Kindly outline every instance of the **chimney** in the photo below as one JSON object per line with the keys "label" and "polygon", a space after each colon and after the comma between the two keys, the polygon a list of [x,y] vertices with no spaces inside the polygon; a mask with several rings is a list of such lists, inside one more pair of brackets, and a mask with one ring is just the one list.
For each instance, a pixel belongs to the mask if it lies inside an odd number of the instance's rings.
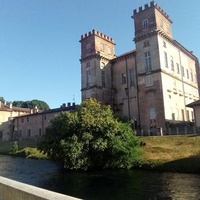
{"label": "chimney", "polygon": [[9,103],[9,108],[12,109],[12,103]]}
{"label": "chimney", "polygon": [[34,111],[34,113],[38,113],[38,109],[37,106],[35,106]]}
{"label": "chimney", "polygon": [[66,107],[66,103],[63,103],[62,106],[64,109]]}

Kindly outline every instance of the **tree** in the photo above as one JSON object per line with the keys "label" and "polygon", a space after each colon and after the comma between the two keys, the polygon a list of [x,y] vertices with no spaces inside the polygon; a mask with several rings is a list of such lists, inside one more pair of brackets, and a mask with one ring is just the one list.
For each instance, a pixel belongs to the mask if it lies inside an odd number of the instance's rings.
{"label": "tree", "polygon": [[13,101],[13,106],[24,108],[30,108],[32,109],[36,107],[36,105],[38,109],[41,110],[46,110],[50,109],[48,104],[46,102],[39,100],[33,99],[35,100],[27,101]]}
{"label": "tree", "polygon": [[88,99],[81,104],[74,112],[64,112],[52,120],[50,125],[46,130],[46,132],[43,136],[42,140],[39,144],[38,148],[46,153],[50,158],[62,161],[65,169],[80,169],[85,170],[93,168],[130,168],[138,156],[139,142],[129,124],[118,121],[114,116],[109,106],[102,105],[94,99]]}
{"label": "tree", "polygon": [[5,102],[5,99],[2,97],[0,97],[0,100],[1,102]]}

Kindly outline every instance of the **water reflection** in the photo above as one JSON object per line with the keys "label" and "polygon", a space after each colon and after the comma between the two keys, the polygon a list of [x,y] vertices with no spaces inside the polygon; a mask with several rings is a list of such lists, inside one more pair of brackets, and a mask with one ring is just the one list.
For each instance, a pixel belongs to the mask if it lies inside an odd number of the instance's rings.
{"label": "water reflection", "polygon": [[200,175],[185,174],[169,173],[164,173],[161,177],[162,181],[163,180],[165,188],[168,192],[172,198],[173,199],[184,199],[188,200],[192,199],[196,200],[200,199]]}
{"label": "water reflection", "polygon": [[195,200],[200,199],[200,175],[169,173],[161,173],[149,171],[133,170],[121,170],[113,171],[109,170],[88,172],[83,173],[79,172],[66,172],[62,170],[55,164],[48,161],[36,160],[32,160],[20,158],[14,158],[7,156],[0,156],[0,175],[6,177],[23,182],[58,192],[65,194],[90,200],[112,199],[119,200],[123,199],[150,200],[166,199],[187,200]]}

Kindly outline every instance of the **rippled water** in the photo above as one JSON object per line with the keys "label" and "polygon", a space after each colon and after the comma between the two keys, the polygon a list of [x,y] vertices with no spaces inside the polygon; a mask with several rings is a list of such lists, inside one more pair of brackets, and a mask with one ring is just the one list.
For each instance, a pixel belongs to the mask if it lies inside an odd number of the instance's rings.
{"label": "rippled water", "polygon": [[69,195],[89,200],[114,199],[119,199],[153,200],[164,199],[171,200],[169,199],[178,200],[196,200],[200,199],[200,175],[172,173],[161,173],[149,171],[135,170],[110,170],[87,172],[65,172],[62,170],[55,164],[49,161],[25,159],[21,158],[15,158],[7,156],[0,156],[0,176],[2,176],[47,189]]}

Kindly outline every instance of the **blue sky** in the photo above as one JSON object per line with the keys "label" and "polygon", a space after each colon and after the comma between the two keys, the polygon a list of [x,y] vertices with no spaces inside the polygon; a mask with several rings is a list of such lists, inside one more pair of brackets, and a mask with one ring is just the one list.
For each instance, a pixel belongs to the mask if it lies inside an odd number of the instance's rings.
{"label": "blue sky", "polygon": [[[94,29],[112,37],[116,43],[116,56],[128,51],[134,49],[133,36],[134,38],[134,30],[133,21],[131,17],[134,9],[145,4],[151,2],[146,0],[103,0],[99,1],[89,0],[77,0],[73,1],[67,0],[0,0],[0,71],[1,77],[0,94],[6,101],[39,99],[48,103],[51,108],[59,107],[62,103],[73,102],[73,98],[78,105],[81,101],[81,93],[80,54],[80,45],[79,41],[82,35]],[[173,34],[174,38],[189,50],[193,51],[196,56],[200,59],[200,44],[199,40],[200,32],[200,14],[199,10],[200,4],[199,0],[188,1],[184,0],[169,1],[163,0],[157,0],[156,3],[164,9],[173,21]]]}

